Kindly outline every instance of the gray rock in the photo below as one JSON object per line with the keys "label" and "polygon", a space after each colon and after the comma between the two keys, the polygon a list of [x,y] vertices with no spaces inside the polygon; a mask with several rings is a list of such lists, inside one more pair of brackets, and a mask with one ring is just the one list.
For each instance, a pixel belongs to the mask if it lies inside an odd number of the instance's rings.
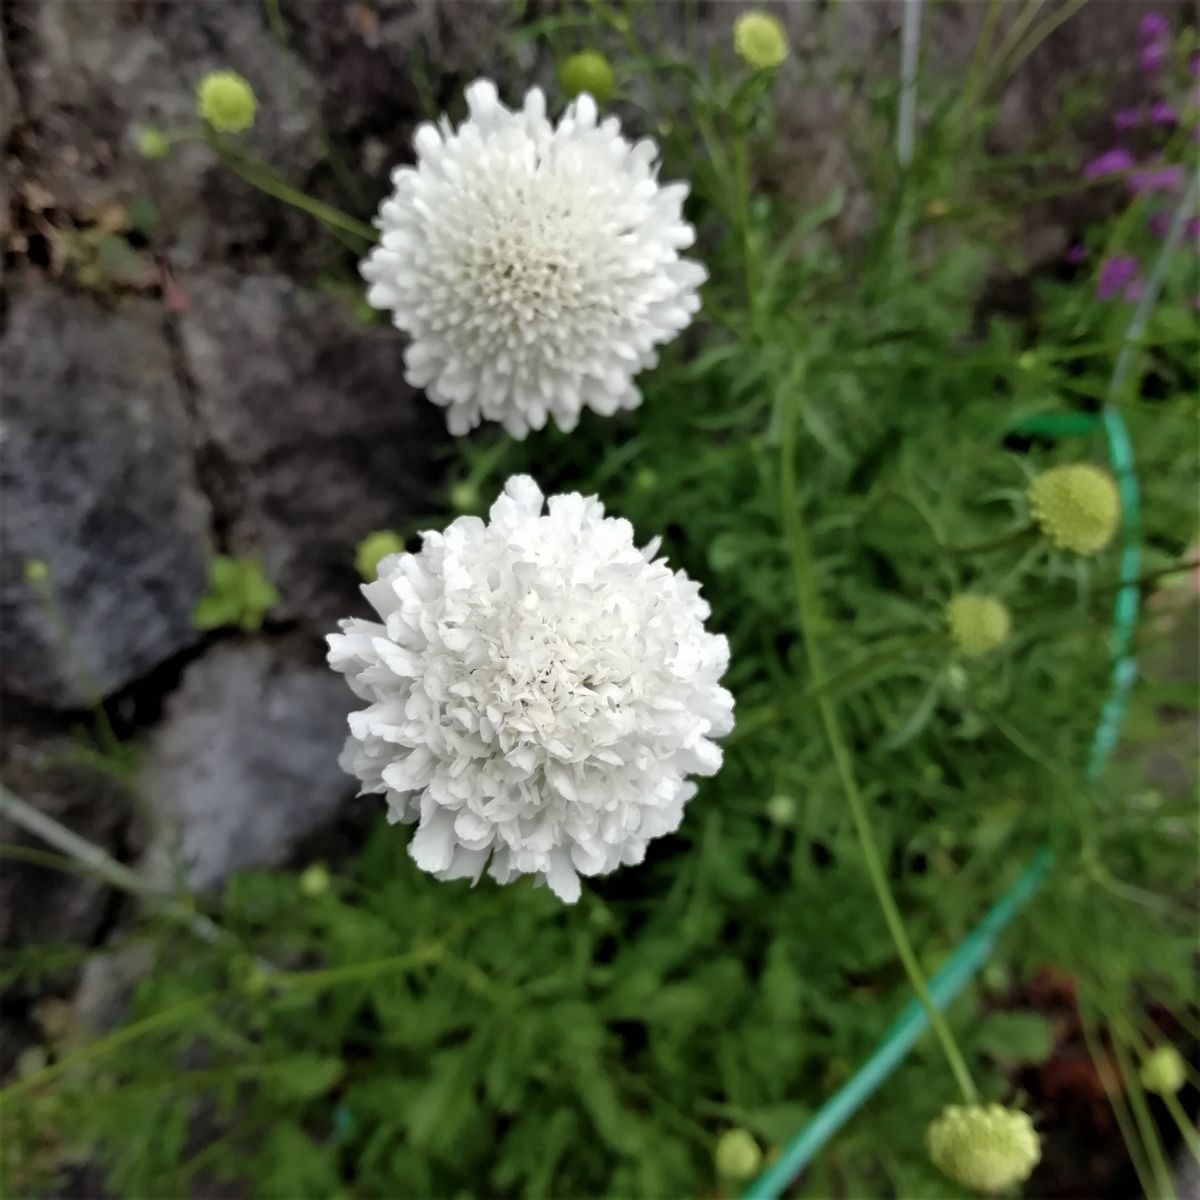
{"label": "gray rock", "polygon": [[355,789],[336,762],[346,734],[346,716],[356,702],[343,680],[317,661],[314,649],[286,639],[281,642],[225,642],[188,666],[181,685],[168,702],[165,720],[152,737],[138,788],[153,810],[156,828],[145,868],[162,884],[173,876],[195,889],[213,889],[238,867],[282,862],[295,842],[328,820]]}
{"label": "gray rock", "polygon": [[361,603],[353,562],[356,543],[372,529],[400,527],[424,509],[434,471],[428,446],[445,432],[440,413],[403,382],[403,337],[389,326],[364,326],[334,297],[302,289],[282,275],[241,276],[227,269],[180,276],[190,304],[180,321],[184,350],[194,384],[197,416],[212,451],[223,461],[229,486],[215,501],[234,552],[259,555],[282,600],[273,615],[300,618],[323,632]]}
{"label": "gray rock", "polygon": [[239,137],[239,145],[269,158],[274,167],[300,184],[322,156],[307,103],[297,103],[290,86],[310,98],[313,86],[301,65],[292,63],[290,71],[268,29],[261,2],[141,5],[130,0],[82,4],[75,0],[12,0],[12,27],[21,30],[21,84],[28,126],[21,149],[21,176],[36,183],[42,202],[83,222],[113,205],[128,205],[137,195],[153,197],[161,229],[181,257],[203,257],[257,246],[267,241],[296,250],[315,240],[311,220],[250,188],[221,165],[203,141],[180,142],[166,160],[146,161],[135,148],[139,128],[147,125],[173,131],[200,128],[195,96],[196,82],[209,71],[228,68],[249,79],[260,102],[253,129]]}
{"label": "gray rock", "polygon": [[[122,687],[198,639],[190,613],[203,588],[208,550],[208,507],[195,482],[188,422],[162,330],[161,308],[150,300],[128,299],[109,311],[90,299],[24,279],[11,300],[0,358],[5,403],[0,421],[0,653],[5,691],[53,708],[81,707]],[[49,603],[25,580],[25,563],[34,558],[49,564]]]}

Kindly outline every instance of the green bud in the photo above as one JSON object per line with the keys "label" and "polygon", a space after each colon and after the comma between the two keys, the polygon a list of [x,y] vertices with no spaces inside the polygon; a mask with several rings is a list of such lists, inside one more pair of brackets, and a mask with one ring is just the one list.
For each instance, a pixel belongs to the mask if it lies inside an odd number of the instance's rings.
{"label": "green bud", "polygon": [[797,805],[795,800],[792,796],[785,794],[776,794],[767,801],[765,808],[766,815],[771,822],[782,827],[790,827],[794,823]]}
{"label": "green bud", "polygon": [[788,53],[788,45],[786,33],[780,21],[774,15],[755,10],[740,15],[734,25],[734,48],[739,57],[752,68],[763,69],[775,67],[784,61]]}
{"label": "green bud", "polygon": [[207,74],[200,81],[197,88],[197,109],[200,116],[214,129],[220,132],[237,133],[249,128],[254,124],[257,101],[253,90],[248,82],[238,74],[230,71],[219,71]]}
{"label": "green bud", "polygon": [[143,157],[149,159],[161,159],[166,157],[170,151],[171,145],[170,140],[162,130],[147,126],[139,129],[136,139],[137,152]]}
{"label": "green bud", "polygon": [[1150,1051],[1143,1061],[1140,1072],[1140,1078],[1142,1085],[1146,1090],[1163,1096],[1176,1094],[1187,1082],[1187,1071],[1185,1062],[1173,1045],[1161,1045]]}
{"label": "green bud", "polygon": [[449,500],[452,508],[458,512],[472,512],[479,506],[479,495],[475,485],[465,482],[461,482],[452,486],[449,492]]}
{"label": "green bud", "polygon": [[327,868],[321,863],[315,863],[308,866],[300,875],[298,885],[301,892],[305,897],[316,898],[326,893],[330,886],[330,876]]}
{"label": "green bud", "polygon": [[603,55],[594,50],[586,50],[571,55],[560,65],[559,80],[564,93],[571,99],[585,92],[600,104],[611,98],[614,88],[614,74],[611,65]]}
{"label": "green bud", "polygon": [[27,559],[24,565],[24,575],[27,582],[31,585],[37,587],[45,584],[49,578],[49,567],[45,560],[39,559]]}
{"label": "green bud", "polygon": [[946,606],[945,617],[952,638],[961,654],[968,658],[980,657],[999,647],[1007,638],[1011,629],[1011,618],[1007,607],[999,600],[991,596],[963,593],[952,598]]}
{"label": "green bud", "polygon": [[656,472],[652,468],[644,467],[637,471],[634,477],[634,486],[639,490],[648,492],[654,490],[658,483],[658,477]]}
{"label": "green bud", "polygon": [[1039,474],[1028,487],[1027,498],[1032,516],[1045,535],[1058,547],[1081,556],[1094,554],[1108,544],[1116,533],[1121,517],[1120,497],[1114,479],[1105,471],[1086,462],[1055,467]]}
{"label": "green bud", "polygon": [[931,1161],[944,1174],[960,1186],[985,1194],[1004,1192],[1027,1179],[1040,1159],[1040,1141],[1029,1116],[1021,1110],[992,1105],[949,1105],[929,1126],[926,1139]]}
{"label": "green bud", "polygon": [[746,1180],[756,1174],[762,1164],[762,1153],[755,1139],[748,1131],[739,1128],[726,1131],[718,1140],[714,1154],[714,1159],[718,1175],[725,1179],[736,1181]]}
{"label": "green bud", "polygon": [[355,566],[363,580],[370,583],[376,579],[378,566],[381,560],[388,555],[403,552],[405,544],[398,534],[390,530],[372,531],[362,539],[356,549]]}

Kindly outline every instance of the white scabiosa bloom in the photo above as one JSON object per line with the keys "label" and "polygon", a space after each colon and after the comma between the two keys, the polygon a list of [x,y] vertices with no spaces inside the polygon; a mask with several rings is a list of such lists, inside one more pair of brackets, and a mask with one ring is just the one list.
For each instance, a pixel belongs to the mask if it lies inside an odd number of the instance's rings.
{"label": "white scabiosa bloom", "polygon": [[726,639],[703,628],[710,611],[694,581],[655,557],[657,541],[639,550],[629,521],[607,517],[598,500],[571,493],[545,499],[532,478],[515,476],[491,509],[489,522],[468,515],[425,537],[420,553],[392,555],[380,561],[378,579],[362,588],[381,621],[347,620],[329,640],[329,662],[369,706],[351,715],[342,765],[362,782],[362,792],[385,795],[391,821],[418,824],[408,850],[419,867],[442,879],[479,878],[485,866],[501,884],[526,873],[538,876],[568,903],[580,897],[579,875],[596,876],[642,860],[649,841],[676,829],[697,786],[688,777],[716,773],[722,754],[713,739],[732,729],[732,696],[718,684],[729,658]]}
{"label": "white scabiosa bloom", "polygon": [[445,409],[450,433],[462,435],[485,419],[499,422],[516,439],[544,426],[550,415],[564,432],[575,428],[584,407],[606,415],[638,406],[641,398],[632,377],[657,361],[656,347],[684,330],[699,307],[697,289],[707,276],[702,266],[678,254],[694,241],[694,230],[681,216],[686,184],[659,185],[654,141],[627,142],[615,117],[598,123],[596,103],[585,93],[572,103],[556,126],[547,119],[544,95],[535,87],[517,112],[504,107],[491,80],[478,80],[465,92],[470,116],[461,126],[423,124],[415,133],[416,165],[399,167],[391,174],[394,190],[377,215],[380,242],[362,265],[371,306],[391,311],[394,324],[412,337],[406,357],[407,379]]}

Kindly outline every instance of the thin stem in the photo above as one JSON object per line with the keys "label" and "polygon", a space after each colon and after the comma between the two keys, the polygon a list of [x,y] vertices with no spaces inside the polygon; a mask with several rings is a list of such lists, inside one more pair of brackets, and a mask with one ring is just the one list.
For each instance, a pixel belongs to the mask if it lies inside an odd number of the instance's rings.
{"label": "thin stem", "polygon": [[113,886],[141,897],[165,915],[181,922],[203,941],[212,944],[230,939],[230,935],[209,919],[178,900],[161,892],[134,871],[110,856],[102,849],[18,797],[0,785],[0,816],[6,817],[51,845],[90,873]]}
{"label": "thin stem", "polygon": [[960,546],[947,546],[943,548],[945,553],[954,556],[959,556],[987,552],[1020,544],[1036,534],[1036,529],[1031,525],[1025,524],[1000,536],[982,541]]}
{"label": "thin stem", "polygon": [[309,196],[290,185],[265,164],[241,151],[214,135],[210,142],[224,163],[245,181],[267,194],[307,213],[333,231],[350,235],[370,244],[377,240],[377,232],[373,227],[326,203]]}
{"label": "thin stem", "polygon": [[[844,742],[833,701],[825,691],[817,691],[817,702],[844,793],[852,814],[868,873],[893,941],[911,985],[933,1029],[965,1101],[975,1103],[978,1094],[968,1068],[943,1015],[933,1002],[890,887],[872,830],[870,818],[855,779],[851,757]],[[792,563],[801,632],[812,675],[819,685],[825,676],[822,652],[816,631],[820,626],[821,616],[809,538],[796,488],[795,471],[796,397],[783,397],[783,425],[781,437],[781,498],[783,520]]]}
{"label": "thin stem", "polygon": [[901,60],[901,86],[896,138],[896,153],[901,168],[908,168],[912,161],[915,137],[916,97],[922,9],[922,0],[904,0]]}

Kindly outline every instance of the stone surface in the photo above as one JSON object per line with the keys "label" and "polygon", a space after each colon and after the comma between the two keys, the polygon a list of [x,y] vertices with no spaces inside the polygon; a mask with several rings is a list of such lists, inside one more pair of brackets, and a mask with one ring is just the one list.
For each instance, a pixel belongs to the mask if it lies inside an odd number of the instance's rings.
{"label": "stone surface", "polygon": [[[130,682],[198,639],[190,613],[203,588],[208,550],[208,508],[194,479],[189,426],[162,328],[161,308],[152,301],[129,298],[113,309],[29,278],[13,288],[0,357],[4,401],[0,424],[0,643],[4,691],[56,708],[82,707]],[[30,559],[47,563],[49,603],[24,577]]]}
{"label": "stone surface", "polygon": [[273,166],[300,184],[322,156],[307,108],[293,100],[291,80],[302,95],[313,87],[300,64],[292,64],[291,76],[266,24],[263,5],[249,0],[217,4],[141,4],[126,0],[11,0],[10,28],[19,32],[19,83],[24,109],[20,143],[21,186],[37,195],[36,204],[59,212],[56,223],[93,221],[105,210],[148,195],[158,208],[161,229],[182,257],[198,258],[248,251],[268,243],[297,252],[314,238],[310,219],[251,189],[217,163],[211,150],[200,141],[181,142],[165,160],[143,161],[135,147],[139,127],[147,125],[174,131],[200,128],[195,111],[195,84],[208,71],[228,67],[249,79],[260,101],[254,128],[237,143],[270,159]]}
{"label": "stone surface", "polygon": [[197,415],[212,452],[223,462],[228,488],[215,500],[233,552],[258,555],[282,599],[272,615],[302,619],[323,632],[362,603],[353,562],[356,544],[370,530],[402,526],[427,506],[434,469],[428,447],[445,429],[439,412],[403,382],[404,337],[388,325],[363,326],[340,299],[304,289],[282,275],[239,275],[227,269],[180,275],[190,303],[180,322],[184,352],[194,384]]}
{"label": "stone surface", "polygon": [[249,865],[279,863],[297,841],[331,818],[355,789],[336,762],[346,735],[346,716],[356,702],[343,681],[320,662],[320,646],[295,639],[266,642],[230,641],[218,645],[188,667],[181,685],[168,702],[165,719],[152,737],[138,787],[154,814],[156,828],[145,868],[163,884],[174,878],[198,889],[214,889],[233,870]]}

